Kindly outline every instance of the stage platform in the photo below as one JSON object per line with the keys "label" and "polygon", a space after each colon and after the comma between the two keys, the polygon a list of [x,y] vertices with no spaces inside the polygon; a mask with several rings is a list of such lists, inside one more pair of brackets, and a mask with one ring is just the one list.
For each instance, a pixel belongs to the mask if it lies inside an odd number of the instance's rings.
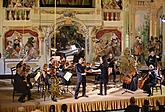
{"label": "stage platform", "polygon": [[[143,91],[139,89],[134,92],[134,94],[126,92],[125,94],[122,94],[124,91],[120,85],[120,83],[117,83],[117,85],[112,85],[114,84],[109,85],[108,94],[105,96],[100,96],[96,94],[99,93],[99,89],[97,89],[97,85],[92,84],[88,83],[87,86],[87,95],[90,97],[81,97],[81,91],[79,95],[80,96],[78,99],[74,99],[74,98],[70,93],[66,94],[65,93],[63,97],[57,99],[57,102],[51,101],[51,97],[47,96],[45,100],[41,97],[40,93],[37,92],[37,88],[32,90],[32,95],[34,98],[34,100],[28,101],[24,103],[20,103],[17,101],[18,97],[15,97],[15,102],[12,102],[12,87],[13,86],[9,85],[0,84],[0,112],[18,112],[18,108],[20,107],[24,107],[26,111],[26,112],[30,112],[34,110],[37,106],[43,112],[49,112],[49,109],[50,105],[55,105],[56,111],[57,112],[61,112],[61,105],[63,104],[67,104],[68,110],[67,112],[86,112],[102,110],[110,110],[123,109],[127,107],[128,104],[129,106],[129,101],[130,97],[134,96],[135,97],[137,101],[136,103],[141,107],[143,104],[144,99],[148,99],[150,102],[151,107],[156,105],[156,100],[157,100],[163,105],[165,105],[165,88],[163,85],[163,94],[161,95],[159,89],[158,92],[155,91],[153,96],[148,97],[146,93],[143,93]],[[74,93],[74,86],[76,85],[72,85],[68,88]]]}

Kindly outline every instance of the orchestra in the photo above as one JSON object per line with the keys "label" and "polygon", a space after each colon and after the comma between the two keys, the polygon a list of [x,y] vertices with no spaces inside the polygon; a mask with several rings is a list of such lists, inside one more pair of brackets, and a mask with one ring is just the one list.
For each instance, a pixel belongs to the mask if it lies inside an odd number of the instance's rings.
{"label": "orchestra", "polygon": [[[103,89],[104,91],[104,95],[107,95],[107,86],[109,78],[109,76],[112,72],[113,77],[113,81],[115,85],[116,83],[116,67],[118,63],[121,63],[126,62],[123,64],[119,64],[120,69],[119,70],[120,74],[123,74],[122,81],[123,85],[123,89],[124,88],[134,91],[138,89],[143,89],[147,94],[148,92],[148,96],[151,96],[151,87],[155,86],[156,84],[156,80],[155,69],[156,69],[154,61],[152,58],[154,53],[151,51],[147,64],[150,64],[148,69],[149,71],[146,75],[140,78],[141,75],[136,68],[136,63],[134,59],[132,58],[128,52],[124,52],[125,58],[122,57],[122,61],[120,56],[117,60],[117,58],[113,57],[111,52],[107,57],[106,55],[102,56],[100,56],[100,63],[99,61],[97,66],[96,62],[94,63],[87,63],[83,57],[77,57],[78,61],[79,62],[73,62],[73,60],[68,60],[62,55],[59,60],[53,57],[50,60],[49,64],[45,63],[42,67],[41,74],[41,80],[44,82],[48,89],[48,92],[51,93],[51,87],[55,85],[52,79],[53,77],[57,86],[59,86],[59,84],[62,84],[66,85],[68,82],[64,77],[67,72],[69,72],[73,74],[77,74],[77,82],[75,87],[75,91],[74,98],[78,100],[78,95],[80,90],[80,86],[82,83],[82,96],[84,97],[88,97],[86,94],[86,77],[90,74],[96,75],[99,77],[100,91],[97,95],[103,95]],[[16,67],[15,82],[14,82],[17,87],[21,82],[25,82],[26,79],[26,84],[22,84],[21,90],[17,89],[22,92],[22,94],[18,100],[20,102],[25,102],[25,96],[28,96],[28,99],[31,99],[31,94],[30,90],[32,87],[31,81],[30,79],[31,77],[29,73],[31,70],[30,66],[23,61],[20,61],[17,65]],[[55,94],[55,100],[53,101],[56,101],[56,96]],[[96,73],[95,70],[99,70]],[[20,82],[18,82],[18,79],[20,79]],[[57,81],[62,81],[59,83],[60,82]]]}

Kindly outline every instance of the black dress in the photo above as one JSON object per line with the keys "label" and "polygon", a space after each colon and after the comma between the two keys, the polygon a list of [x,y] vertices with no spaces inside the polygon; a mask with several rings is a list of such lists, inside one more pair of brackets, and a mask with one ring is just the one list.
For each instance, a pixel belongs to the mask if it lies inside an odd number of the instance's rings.
{"label": "black dress", "polygon": [[103,64],[105,63],[101,64],[100,65],[97,69],[101,69],[100,80],[100,93],[98,94],[102,95],[103,94],[102,91],[103,89],[102,84],[104,84],[104,92],[105,96],[107,93],[107,89],[108,77],[108,64],[107,63]]}

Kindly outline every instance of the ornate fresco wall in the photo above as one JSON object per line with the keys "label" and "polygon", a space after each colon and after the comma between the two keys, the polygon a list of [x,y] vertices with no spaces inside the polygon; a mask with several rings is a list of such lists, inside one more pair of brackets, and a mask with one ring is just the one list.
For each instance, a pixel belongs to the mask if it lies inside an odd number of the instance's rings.
{"label": "ornate fresco wall", "polygon": [[16,29],[14,30],[10,30],[5,33],[4,38],[5,36],[4,40],[5,44],[4,55],[6,59],[24,58],[24,59],[28,60],[33,59],[37,59],[39,56],[40,51],[39,49],[39,45],[40,47],[39,42],[38,33],[34,31],[27,29]]}
{"label": "ornate fresco wall", "polygon": [[95,51],[94,49],[95,57],[94,55],[95,59],[96,60],[97,60],[99,56],[106,55],[108,56],[111,52],[113,55],[114,56],[119,56],[121,53],[121,44],[122,38],[121,40],[122,35],[121,32],[116,29],[100,29],[96,34],[96,40],[94,41],[94,45]]}

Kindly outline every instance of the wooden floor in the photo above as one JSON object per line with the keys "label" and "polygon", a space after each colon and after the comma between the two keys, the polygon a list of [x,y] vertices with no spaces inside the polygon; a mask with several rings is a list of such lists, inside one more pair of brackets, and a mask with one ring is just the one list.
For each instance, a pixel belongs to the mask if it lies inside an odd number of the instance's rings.
{"label": "wooden floor", "polygon": [[[149,97],[148,97],[146,93],[142,93],[144,92],[140,89],[139,89],[132,93],[127,92],[123,94],[122,94],[125,90],[121,88],[121,83],[117,83],[116,85],[112,84],[109,85],[108,94],[105,96],[100,96],[96,94],[99,93],[99,89],[97,89],[97,86],[99,85],[93,85],[95,84],[88,83],[87,86],[87,95],[90,97],[79,97],[78,99],[74,99],[74,97],[69,93],[64,94],[64,96],[60,98],[57,99],[57,102],[55,102],[51,100],[51,97],[47,96],[45,102],[44,100],[41,96],[41,94],[37,92],[37,89],[33,89],[32,91],[32,95],[34,99],[35,100],[27,101],[24,103],[20,103],[17,101],[18,97],[15,97],[15,102],[12,102],[12,87],[9,83],[9,85],[3,85],[5,84],[0,85],[0,107],[1,111],[0,112],[3,110],[3,112],[9,112],[12,110],[13,112],[17,112],[17,108],[20,106],[28,106],[29,110],[31,110],[35,108],[36,107],[29,107],[35,104],[39,104],[40,106],[45,105],[43,106],[47,105],[48,107],[44,107],[40,110],[44,110],[43,108],[47,108],[45,110],[44,112],[46,112],[47,111],[50,105],[60,105],[64,103],[70,105],[70,111],[78,111],[72,108],[71,105],[72,104],[89,103],[96,102],[119,101],[126,101],[126,103],[120,106],[115,106],[111,105],[110,108],[108,105],[108,109],[121,109],[126,107],[129,103],[129,101],[130,97],[134,96],[137,100],[137,104],[140,106],[142,106],[144,98],[145,99],[151,99],[150,104],[150,105],[154,106],[155,105],[155,101],[152,100],[161,100],[160,103],[164,105],[165,103],[165,88],[163,85],[163,93],[161,96],[159,89],[158,92],[155,91],[153,96]],[[74,95],[74,85],[70,85],[69,89]],[[81,93],[78,95],[81,96]],[[89,109],[84,109],[86,110],[88,110]],[[83,109],[81,110],[82,112],[83,110]],[[93,109],[96,110],[98,109]]]}

